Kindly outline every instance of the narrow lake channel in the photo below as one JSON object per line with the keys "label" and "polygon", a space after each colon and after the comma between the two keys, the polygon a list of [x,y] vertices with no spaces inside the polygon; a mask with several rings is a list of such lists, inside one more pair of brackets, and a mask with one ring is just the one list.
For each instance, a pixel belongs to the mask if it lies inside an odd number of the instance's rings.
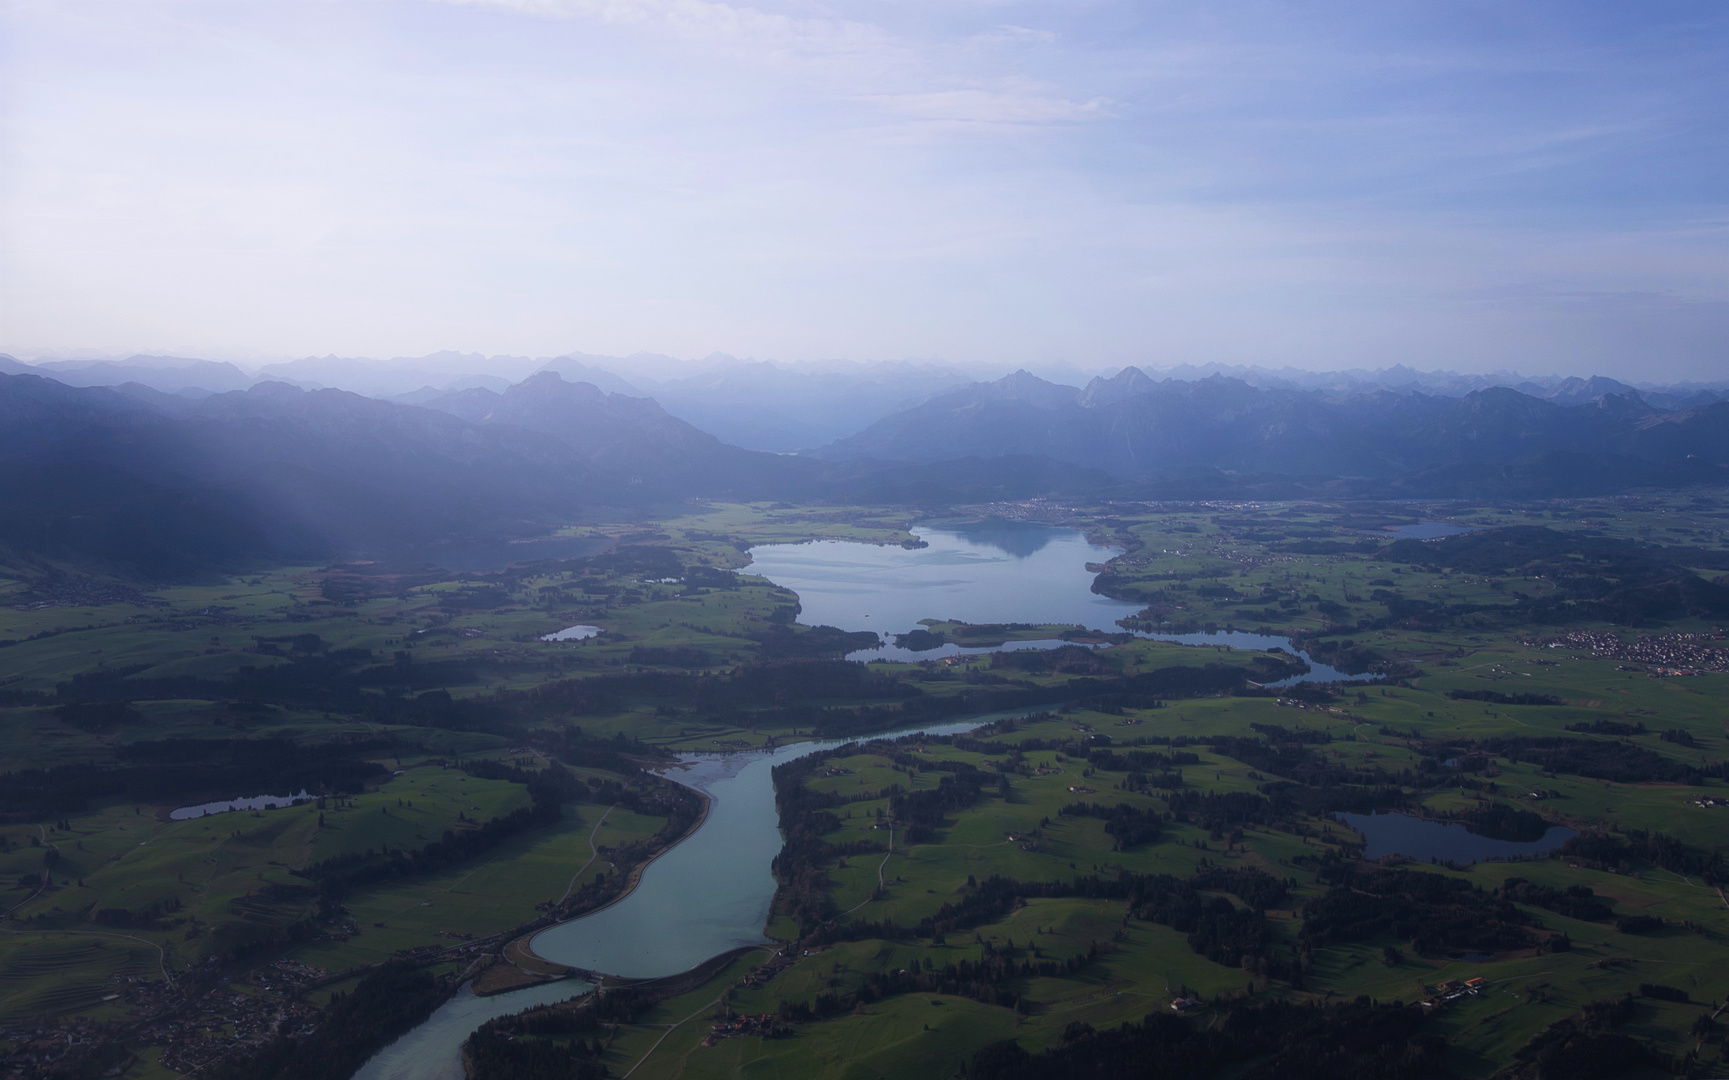
{"label": "narrow lake channel", "polygon": [[[716,955],[744,945],[769,943],[763,935],[776,885],[770,866],[784,843],[775,809],[771,771],[776,765],[853,740],[796,743],[770,751],[688,755],[662,774],[704,793],[710,800],[709,812],[697,830],[649,864],[633,890],[608,907],[542,931],[532,941],[533,952],[553,962],[611,975],[642,978],[681,973]],[[356,1074],[356,1080],[461,1080],[460,1044],[486,1020],[586,993],[589,983],[565,980],[480,999],[466,988],[417,1027],[378,1053]],[[999,718],[1027,715],[1041,710],[1027,709],[881,733],[889,737],[918,733],[949,734],[964,732]]]}

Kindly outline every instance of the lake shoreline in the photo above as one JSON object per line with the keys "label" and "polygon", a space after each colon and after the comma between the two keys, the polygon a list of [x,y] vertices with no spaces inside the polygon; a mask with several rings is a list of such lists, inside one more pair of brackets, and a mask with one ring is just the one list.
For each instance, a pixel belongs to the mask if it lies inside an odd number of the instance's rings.
{"label": "lake shoreline", "polygon": [[1454,865],[1471,865],[1482,862],[1513,861],[1548,857],[1578,832],[1568,826],[1549,823],[1542,836],[1532,841],[1513,841],[1485,835],[1463,821],[1408,811],[1380,811],[1367,814],[1344,812],[1334,815],[1335,819],[1363,839],[1360,856],[1370,862],[1392,857]]}
{"label": "lake shoreline", "polygon": [[[624,889],[604,904],[517,936],[511,943],[521,942],[520,949],[529,956],[549,965],[565,967],[568,973],[581,970],[548,958],[533,949],[533,940],[541,934],[584,918],[595,915],[624,901],[636,891],[646,870],[656,861],[696,835],[709,819],[714,800],[710,794],[664,773],[655,774],[695,792],[702,801],[702,809],[689,827],[675,839],[656,851],[627,873]],[[592,974],[596,980],[613,976],[596,972]]]}

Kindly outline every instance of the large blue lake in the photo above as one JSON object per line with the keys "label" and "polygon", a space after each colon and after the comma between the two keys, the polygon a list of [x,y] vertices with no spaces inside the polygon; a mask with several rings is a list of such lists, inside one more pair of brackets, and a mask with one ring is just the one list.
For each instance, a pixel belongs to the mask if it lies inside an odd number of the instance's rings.
{"label": "large blue lake", "polygon": [[[1118,621],[1136,615],[1143,605],[1094,594],[1092,564],[1101,564],[1118,554],[1118,549],[1092,544],[1077,530],[1038,523],[990,519],[972,522],[921,524],[910,530],[927,545],[918,549],[840,541],[754,546],[749,570],[798,593],[801,606],[800,623],[882,634],[885,645],[851,654],[850,659],[921,660],[1018,648],[1051,648],[1062,641],[1011,642],[1007,646],[965,648],[951,642],[932,650],[914,651],[894,646],[892,637],[920,628],[921,620],[949,620],[972,623],[1064,624],[1109,632],[1124,632]],[[1282,686],[1300,682],[1370,681],[1375,675],[1345,673],[1315,660],[1285,637],[1230,630],[1201,633],[1167,634],[1137,632],[1137,636],[1192,645],[1265,650],[1279,647],[1305,659],[1311,673],[1269,685]]]}
{"label": "large blue lake", "polygon": [[1090,544],[1080,532],[1033,523],[992,521],[953,525],[921,525],[912,530],[928,547],[910,550],[898,546],[832,541],[752,547],[749,570],[797,592],[801,601],[800,623],[879,632],[886,636],[918,629],[921,619],[943,619],[974,623],[1061,623],[1120,632],[1116,620],[1134,615],[1141,606],[1091,592],[1095,574],[1087,569],[1088,563],[1103,563],[1118,553],[1116,549]]}

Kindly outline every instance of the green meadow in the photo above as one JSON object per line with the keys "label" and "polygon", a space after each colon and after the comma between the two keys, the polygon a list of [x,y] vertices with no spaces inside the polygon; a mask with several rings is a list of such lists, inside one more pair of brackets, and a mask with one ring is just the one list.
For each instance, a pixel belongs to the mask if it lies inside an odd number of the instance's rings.
{"label": "green meadow", "polygon": [[[866,666],[877,683],[707,704],[681,680],[828,662],[847,648],[796,623],[797,595],[749,572],[749,546],[826,539],[901,545],[921,515],[910,508],[697,503],[646,520],[568,530],[619,544],[616,555],[458,576],[371,565],[267,568],[217,581],[149,588],[68,572],[78,587],[49,595],[30,565],[0,566],[0,771],[131,767],[168,740],[322,747],[370,770],[365,781],[297,806],[170,820],[177,805],[281,792],[240,789],[216,767],[158,798],[103,793],[58,810],[10,814],[0,827],[0,1022],[72,1016],[126,1022],[140,1014],[115,988],[292,959],[336,974],[519,927],[615,865],[607,853],[652,842],[668,819],[597,795],[620,776],[580,757],[605,752],[648,765],[674,752],[733,750],[808,738],[826,715],[917,700],[944,718],[985,690],[1043,695],[1045,716],[991,736],[995,749],[860,743],[803,781],[808,791],[840,799],[820,872],[836,939],[757,987],[739,981],[768,955],[759,953],[609,1035],[608,1068],[637,1076],[948,1077],[984,1043],[1012,1037],[1033,1051],[1058,1044],[1074,1023],[1104,1029],[1196,996],[1205,1015],[1245,996],[1418,1002],[1446,979],[1483,978],[1487,987],[1438,1011],[1425,1025],[1447,1039],[1450,1070],[1487,1078],[1550,1024],[1649,983],[1683,990],[1694,1004],[1642,997],[1626,1031],[1658,1053],[1720,1063],[1720,1038],[1693,1034],[1702,1006],[1729,997],[1728,902],[1705,878],[1639,860],[1612,868],[1565,857],[1410,868],[1497,893],[1510,876],[1552,890],[1587,888],[1615,913],[1657,920],[1637,932],[1519,902],[1522,917],[1572,948],[1468,958],[1420,951],[1394,934],[1312,945],[1303,910],[1326,896],[1363,841],[1322,810],[1217,826],[1171,811],[1173,795],[1252,798],[1306,779],[1233,756],[1225,740],[1294,741],[1313,769],[1391,777],[1407,813],[1457,822],[1501,808],[1611,839],[1656,832],[1695,852],[1721,853],[1729,798],[1729,671],[1677,675],[1632,650],[1683,634],[1706,650],[1720,648],[1717,625],[1687,612],[1642,620],[1536,618],[1573,598],[1570,580],[1540,566],[1486,571],[1390,557],[1390,528],[1434,520],[1684,548],[1707,580],[1728,550],[1729,505],[1711,496],[1665,495],[1512,506],[1294,504],[1064,507],[1063,520],[1118,549],[1096,587],[1143,606],[1132,628],[1163,633],[1234,629],[1288,636],[1319,660],[1384,677],[1328,693],[1255,691],[1288,668],[1290,658],[1148,640],[1087,639],[1086,677],[1110,683],[1181,667],[1212,669],[1240,690],[1157,700],[1062,696],[1077,672],[989,655]],[[1041,896],[940,941],[908,931],[997,876],[1033,883],[1130,874],[1189,879],[1217,869],[1255,871],[1289,882],[1288,898],[1262,913],[1271,950],[1303,959],[1303,984],[1201,956],[1183,931],[1136,915],[1125,901]],[[757,1014],[857,991],[879,976],[1007,955],[1017,961],[1085,959],[1073,971],[1016,980],[1017,1008],[951,993],[897,993],[795,1024],[790,1038],[731,1037],[702,1047],[718,1009]],[[364,882],[322,911],[310,870],[322,861],[421,849],[532,807],[524,782],[560,754],[581,786],[559,815],[434,872]],[[937,789],[945,762],[987,773],[992,784],[915,843],[885,792]],[[1536,760],[1505,740],[1566,740],[1680,779],[1618,780]],[[1074,746],[1185,753],[1176,788],[1134,779]],[[1162,818],[1156,840],[1120,846],[1100,818],[1063,813],[1075,801],[1126,807]],[[926,628],[963,644],[1058,637],[1070,626],[969,627],[932,618]],[[118,720],[89,719],[67,704],[112,698],[128,703]],[[170,1075],[142,1043],[128,1077]],[[791,943],[802,929],[780,904],[767,931]],[[1443,759],[1495,744],[1470,771],[1454,771]],[[572,624],[602,629],[587,641],[541,640]],[[515,780],[471,775],[461,764],[508,764]],[[306,688],[307,673],[327,673],[341,693]],[[883,936],[847,937],[865,923],[899,928]],[[1245,898],[1212,888],[1206,894],[1246,911]],[[1000,506],[955,509],[957,515],[1020,513]]]}

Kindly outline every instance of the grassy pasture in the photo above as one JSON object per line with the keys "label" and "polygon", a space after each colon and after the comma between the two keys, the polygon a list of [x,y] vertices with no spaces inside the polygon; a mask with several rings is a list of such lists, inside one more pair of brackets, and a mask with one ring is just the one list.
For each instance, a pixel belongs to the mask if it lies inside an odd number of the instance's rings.
{"label": "grassy pasture", "polygon": [[[559,828],[538,830],[509,839],[488,854],[441,873],[390,882],[360,890],[344,901],[361,932],[346,940],[326,939],[298,947],[292,957],[334,971],[387,959],[394,951],[432,943],[455,943],[463,936],[483,936],[533,919],[539,902],[562,899],[574,872],[592,858],[589,839],[603,813],[608,817],[596,836],[596,844],[615,846],[652,836],[664,820],[588,804],[569,807]],[[612,869],[603,856],[588,867],[586,877]]]}
{"label": "grassy pasture", "polygon": [[[458,769],[411,768],[371,793],[290,808],[217,814],[176,823],[150,809],[116,804],[69,820],[72,828],[9,829],[0,859],[0,881],[41,873],[44,848],[30,847],[25,832],[40,832],[63,853],[51,874],[55,884],[20,905],[11,924],[60,931],[103,931],[93,920],[101,908],[164,909],[169,928],[125,932],[166,950],[169,964],[182,967],[201,961],[209,947],[224,942],[223,926],[278,927],[311,914],[313,889],[288,871],[348,853],[424,846],[451,830],[463,830],[528,805],[522,786],[464,776]],[[654,834],[663,820],[602,806],[580,805],[568,809],[562,825],[515,836],[490,855],[427,878],[385,883],[346,901],[362,931],[346,941],[328,938],[300,946],[292,956],[331,970],[380,961],[396,950],[436,942],[454,933],[482,936],[533,918],[535,903],[562,897],[573,871],[593,855],[587,840],[603,813],[608,815],[596,842],[616,846]],[[604,857],[591,870],[606,869]],[[21,901],[30,891],[12,891]]]}
{"label": "grassy pasture", "polygon": [[[1722,551],[1728,542],[1717,503],[1670,495],[1541,506],[1075,508],[1073,517],[1126,549],[1109,576],[1116,594],[1144,602],[1146,625],[1168,630],[1233,627],[1296,636],[1321,657],[1375,652],[1400,678],[1299,709],[1262,696],[1177,699],[1156,710],[1064,710],[1001,739],[1250,736],[1253,723],[1326,732],[1326,761],[1398,771],[1425,768],[1424,742],[1518,736],[1586,739],[1641,748],[1676,764],[1709,765],[1729,757],[1729,673],[1667,678],[1574,648],[1532,643],[1575,628],[1623,636],[1715,630],[1694,619],[1657,627],[1514,626],[1495,613],[1515,595],[1555,596],[1554,582],[1393,565],[1356,546],[1388,526],[1438,518],[1474,525],[1535,524]],[[202,585],[137,590],[104,602],[37,604],[23,579],[0,580],[1,690],[49,692],[76,674],[136,669],[137,679],[226,679],[242,669],[290,664],[296,635],[317,634],[319,651],[367,650],[371,663],[452,661],[449,692],[458,698],[619,671],[719,671],[760,656],[759,638],[797,597],[749,573],[747,546],[822,538],[900,544],[917,515],[904,509],[708,503],[656,522],[584,527],[576,533],[669,546],[684,563],[744,569],[735,587],[704,588],[552,565],[507,574],[490,600],[486,580],[408,581],[342,594],[328,568],[281,568]],[[176,967],[198,962],[226,930],[279,927],[311,910],[290,869],[339,854],[415,846],[525,805],[523,789],[423,764],[440,756],[500,755],[511,742],[479,732],[393,725],[284,703],[251,704],[217,697],[138,701],[141,722],[95,733],[68,726],[49,705],[0,705],[6,769],[111,759],[127,743],[166,738],[286,737],[310,742],[381,733],[420,747],[383,762],[406,773],[342,806],[305,807],[171,823],[154,807],[112,802],[70,816],[68,830],[46,822],[0,824],[0,907],[17,906],[0,939],[0,1019],[76,1009],[101,1018],[114,977],[155,971],[158,944]],[[1128,918],[1120,904],[1035,898],[1002,920],[946,941],[851,941],[802,960],[766,987],[734,991],[734,1009],[760,1012],[911,963],[979,955],[985,942],[1062,958],[1100,943],[1109,950],[1072,977],[1027,979],[1025,1015],[965,998],[912,994],[802,1026],[791,1040],[730,1039],[702,1049],[707,1015],[665,1031],[729,989],[755,957],[619,1034],[609,1063],[621,1074],[665,1034],[636,1076],[945,1076],[984,1041],[1013,1036],[1034,1050],[1054,1043],[1071,1020],[1102,1027],[1164,1008],[1180,986],[1208,996],[1242,992],[1252,976],[1198,957],[1180,932]],[[1652,867],[1615,875],[1550,859],[1432,871],[1493,889],[1511,875],[1556,888],[1586,884],[1623,914],[1656,914],[1668,924],[1638,935],[1532,908],[1529,913],[1573,940],[1571,952],[1470,961],[1419,957],[1393,939],[1317,948],[1310,980],[1318,992],[1411,1001],[1422,983],[1482,974],[1492,987],[1435,1018],[1459,1073],[1487,1077],[1543,1026],[1591,1001],[1663,982],[1706,1002],[1729,995],[1721,954],[1729,925],[1716,890]],[[1276,939],[1297,942],[1303,902],[1322,895],[1309,857],[1355,846],[1355,837],[1324,818],[1303,822],[1315,835],[1246,827],[1239,842],[1170,822],[1156,842],[1117,852],[1099,820],[1060,814],[1074,800],[1160,807],[1163,794],[1122,791],[1123,776],[1044,750],[1027,752],[1005,800],[990,792],[927,843],[853,855],[826,871],[841,919],[915,923],[994,873],[1032,881],[1125,870],[1188,876],[1204,865],[1255,867],[1296,881],[1291,910],[1269,913]],[[292,955],[333,970],[520,922],[565,889],[596,843],[616,847],[654,834],[658,820],[603,806],[580,805],[558,827],[520,836],[452,871],[372,886],[347,898],[358,935],[305,943]],[[1693,806],[1696,796],[1728,794],[1728,784],[1614,783],[1495,757],[1483,792],[1441,785],[1419,795],[1428,810],[1453,813],[1495,799],[1576,828],[1656,829],[1695,846],[1721,848],[1723,809]],[[687,716],[635,698],[549,722],[685,750],[757,745],[790,737],[745,715]],[[967,678],[1001,673],[1037,686],[1061,686],[1068,676],[997,669],[989,658],[871,666],[938,698],[968,690]],[[1123,673],[1216,662],[1254,670],[1252,654],[1138,640],[1097,654]],[[861,751],[809,786],[843,795],[936,784],[937,774],[899,772],[885,756]],[[1185,747],[1201,760],[1181,769],[1192,790],[1254,793],[1274,777],[1199,744]],[[1631,1032],[1675,1053],[1688,1048],[1697,1006],[1643,1001]],[[1429,626],[1389,622],[1385,590],[1412,600],[1484,607]],[[178,900],[165,930],[106,930],[88,920],[104,908],[141,909]],[[836,840],[887,840],[876,799],[845,804]],[[1557,696],[1563,705],[1509,705],[1447,696],[1474,690]],[[31,836],[60,850],[51,888],[13,887],[45,867]],[[555,644],[540,636],[578,622],[604,627],[599,639]],[[1645,725],[1645,733],[1614,737],[1565,729],[1602,720]],[[990,769],[987,757],[933,744],[925,752]],[[1051,637],[1064,627],[1035,627],[1005,637]],[[1698,745],[1662,740],[1677,728]]]}
{"label": "grassy pasture", "polygon": [[[1033,899],[997,923],[950,937],[947,943],[868,940],[839,944],[800,961],[765,987],[735,989],[729,1003],[740,1012],[772,1011],[780,1000],[809,1000],[821,991],[855,985],[863,973],[979,955],[983,942],[1059,958],[1105,942],[1110,950],[1075,976],[1025,980],[1026,1013],[923,993],[888,999],[847,1015],[801,1025],[792,1040],[729,1039],[712,1048],[695,1047],[701,1032],[669,1036],[641,1075],[749,1075],[944,1076],[959,1062],[929,1036],[965,1019],[967,1031],[1015,1038],[1034,1050],[1054,1044],[1071,1021],[1105,1027],[1164,1008],[1181,988],[1206,996],[1285,991],[1195,955],[1180,932],[1129,918],[1120,902]],[[1729,976],[1717,959],[1725,925],[1716,891],[1657,869],[1629,876],[1575,867],[1554,858],[1431,871],[1494,890],[1511,875],[1556,888],[1585,884],[1622,914],[1659,914],[1668,924],[1654,933],[1623,934],[1610,923],[1585,921],[1527,908],[1548,929],[1566,932],[1575,945],[1569,952],[1476,961],[1420,957],[1393,939],[1336,944],[1316,951],[1311,979],[1333,994],[1413,1002],[1442,980],[1483,976],[1490,988],[1438,1016],[1433,1024],[1449,1039],[1448,1066],[1465,1076],[1488,1076],[1544,1027],[1595,1000],[1635,992],[1646,981],[1684,988],[1697,1003],[1729,996]],[[1099,820],[1060,816],[1060,807],[1077,799],[1153,805],[1156,797],[1120,791],[1121,777],[1044,749],[1023,755],[1033,775],[1013,774],[1007,800],[991,797],[956,816],[935,842],[841,859],[830,872],[831,894],[847,919],[887,920],[906,926],[965,894],[967,879],[998,873],[1032,881],[1121,868],[1186,876],[1204,864],[1256,867],[1294,880],[1293,911],[1268,913],[1276,935],[1293,942],[1301,923],[1294,910],[1324,889],[1296,860],[1324,846],[1284,832],[1249,827],[1235,846],[1184,824],[1169,825],[1157,843],[1115,852]],[[1446,719],[1410,715],[1438,696],[1422,689],[1376,687],[1340,712],[1286,709],[1262,698],[1185,701],[1139,715],[1133,734],[1242,733],[1251,721],[1321,728],[1334,735],[1327,752],[1396,769],[1419,758],[1404,737],[1380,735],[1383,715],[1392,727],[1491,727],[1453,703]],[[1541,811],[1595,820],[1601,804],[1578,807],[1591,793],[1678,835],[1674,786],[1609,784],[1561,775],[1539,778],[1563,797],[1537,804]],[[939,773],[898,771],[887,757],[865,752],[829,759],[807,786],[843,795],[872,792],[896,783],[913,790],[933,786]],[[1688,1029],[1700,1007],[1647,1002],[1632,1033],[1675,1054],[1692,1048]],[[1254,791],[1258,781],[1243,764],[1198,746],[1199,763],[1182,769],[1192,784],[1210,791]],[[1076,712],[1027,724],[1001,742],[1059,738],[1098,729],[1114,717]],[[845,803],[832,842],[885,837],[875,818],[881,799]],[[1503,763],[1502,784],[1510,790],[1536,782],[1535,770]],[[931,744],[925,754],[983,765],[985,757]],[[727,974],[690,997],[716,997],[736,976]],[[1313,829],[1349,841],[1350,834],[1323,819]],[[1545,719],[1541,730],[1562,732],[1565,712]],[[1440,809],[1465,801],[1442,792],[1429,800]],[[1383,947],[1401,948],[1399,960],[1388,962]],[[1711,811],[1689,806],[1699,822]]]}
{"label": "grassy pasture", "polygon": [[92,1016],[117,1019],[120,1009],[104,1006],[103,998],[117,991],[116,979],[131,976],[158,978],[159,953],[151,944],[115,933],[85,934],[10,932],[0,938],[0,1023],[40,1014],[93,1010]]}

